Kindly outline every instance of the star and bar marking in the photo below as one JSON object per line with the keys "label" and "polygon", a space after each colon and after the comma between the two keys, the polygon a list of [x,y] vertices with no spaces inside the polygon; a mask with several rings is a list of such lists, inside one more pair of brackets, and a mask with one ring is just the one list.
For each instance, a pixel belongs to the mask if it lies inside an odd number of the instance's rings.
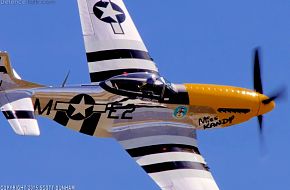
{"label": "star and bar marking", "polygon": [[117,34],[125,34],[121,24],[122,23],[125,21],[126,17],[126,16],[123,10],[116,4],[110,1],[104,2],[106,1],[100,1],[96,3],[93,8],[93,11],[96,17],[102,21],[110,24],[114,33]]}
{"label": "star and bar marking", "polygon": [[90,96],[86,94],[79,94],[71,99],[70,102],[56,102],[55,107],[54,109],[58,111],[65,111],[67,115],[70,119],[77,120],[83,120],[89,117],[94,113],[96,112],[101,113],[105,113],[107,108],[107,104],[101,104],[95,103],[94,99]]}

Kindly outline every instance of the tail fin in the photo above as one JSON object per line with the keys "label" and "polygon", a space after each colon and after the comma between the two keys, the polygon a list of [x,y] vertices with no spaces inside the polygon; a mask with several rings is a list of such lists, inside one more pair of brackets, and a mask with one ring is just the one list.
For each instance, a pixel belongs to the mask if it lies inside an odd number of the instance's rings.
{"label": "tail fin", "polygon": [[24,90],[43,86],[37,84],[22,80],[12,67],[11,67],[8,54],[5,52],[0,52],[0,102],[1,110],[11,126],[16,134],[23,135],[39,135],[40,133],[37,121],[35,118],[33,104],[31,98],[32,94]]}
{"label": "tail fin", "polygon": [[11,67],[9,58],[8,53],[4,52],[0,52],[0,91],[6,90],[17,89],[33,88],[37,87],[41,87],[43,85],[40,85],[30,82],[22,80],[21,79],[14,69]]}

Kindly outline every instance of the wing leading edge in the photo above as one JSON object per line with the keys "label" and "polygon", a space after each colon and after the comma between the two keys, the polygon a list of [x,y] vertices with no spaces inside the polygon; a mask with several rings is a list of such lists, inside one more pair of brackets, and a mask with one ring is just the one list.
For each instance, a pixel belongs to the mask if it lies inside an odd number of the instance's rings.
{"label": "wing leading edge", "polygon": [[78,0],[79,9],[85,46],[87,59],[91,81],[92,82],[97,82],[102,81],[111,77],[125,73],[142,72],[158,72],[157,68],[154,63],[147,50],[125,6],[122,0]]}

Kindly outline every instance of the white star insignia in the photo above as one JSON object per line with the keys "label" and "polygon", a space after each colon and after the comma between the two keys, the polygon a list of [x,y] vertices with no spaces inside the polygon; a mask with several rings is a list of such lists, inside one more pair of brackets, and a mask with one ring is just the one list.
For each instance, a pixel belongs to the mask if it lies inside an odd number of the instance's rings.
{"label": "white star insignia", "polygon": [[118,15],[124,14],[122,12],[114,10],[111,3],[109,2],[107,6],[108,7],[98,7],[98,9],[100,9],[103,13],[100,19],[102,19],[108,17],[112,18],[115,22],[118,22],[117,18],[117,14]]}
{"label": "white star insignia", "polygon": [[85,103],[84,96],[79,104],[71,104],[75,109],[71,116],[73,116],[79,114],[81,114],[84,118],[86,115],[86,111],[88,108],[93,106],[94,105],[89,105],[85,104]]}

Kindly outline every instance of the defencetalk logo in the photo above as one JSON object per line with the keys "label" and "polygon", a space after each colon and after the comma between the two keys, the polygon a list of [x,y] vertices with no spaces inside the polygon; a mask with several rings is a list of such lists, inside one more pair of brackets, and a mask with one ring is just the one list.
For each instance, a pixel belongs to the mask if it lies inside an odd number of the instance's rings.
{"label": "defencetalk logo", "polygon": [[126,20],[126,16],[123,10],[116,4],[110,1],[99,1],[94,5],[93,10],[94,13],[97,18],[106,23],[110,24],[115,35],[116,34],[125,34],[121,24]]}

